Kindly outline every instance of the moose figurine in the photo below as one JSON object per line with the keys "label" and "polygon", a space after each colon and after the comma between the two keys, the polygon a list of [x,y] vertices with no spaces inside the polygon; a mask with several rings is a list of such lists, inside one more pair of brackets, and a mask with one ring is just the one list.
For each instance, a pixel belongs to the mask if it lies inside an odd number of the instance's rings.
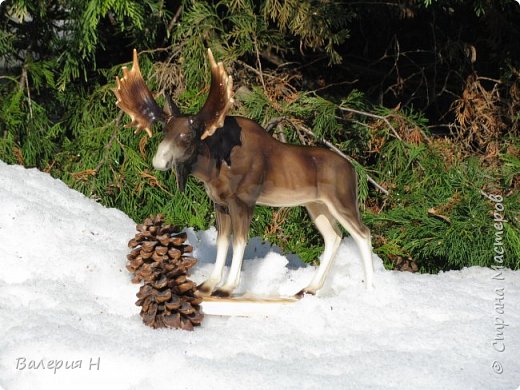
{"label": "moose figurine", "polygon": [[[197,288],[201,296],[229,297],[239,284],[242,262],[254,209],[256,204],[277,207],[304,206],[323,237],[325,246],[319,267],[310,283],[295,295],[300,297],[307,293],[314,294],[322,287],[329,272],[342,238],[338,222],[348,231],[357,245],[363,261],[367,289],[373,285],[373,267],[371,255],[371,236],[368,228],[361,222],[357,197],[357,177],[352,164],[337,154],[325,148],[285,144],[272,137],[257,123],[247,118],[227,115],[233,104],[233,82],[221,62],[216,63],[210,49],[208,53],[211,70],[211,83],[207,101],[196,115],[183,115],[168,96],[164,112],[158,105],[143,79],[139,67],[137,52],[134,48],[132,70],[123,67],[123,79],[116,78],[117,86],[114,90],[118,106],[131,117],[132,121],[126,126],[146,131],[150,137],[153,123],[158,122],[163,125],[163,138],[153,159],[154,168],[162,171],[175,169],[178,189],[183,192],[188,174],[192,175],[204,183],[208,196],[214,202],[218,232],[216,262],[210,277]],[[233,254],[229,272],[222,286],[223,272],[231,237],[233,237]]]}

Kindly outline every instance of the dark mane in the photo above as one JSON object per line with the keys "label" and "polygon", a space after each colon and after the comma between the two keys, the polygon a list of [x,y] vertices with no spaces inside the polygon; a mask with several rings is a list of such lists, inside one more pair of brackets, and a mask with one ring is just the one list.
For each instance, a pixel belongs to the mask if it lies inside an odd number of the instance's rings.
{"label": "dark mane", "polygon": [[231,167],[231,161],[230,156],[232,149],[236,146],[241,146],[241,134],[242,130],[235,117],[229,116],[225,118],[224,127],[218,128],[212,136],[205,139],[202,143],[208,146],[211,157],[215,159],[217,163],[217,168],[220,169],[223,160]]}

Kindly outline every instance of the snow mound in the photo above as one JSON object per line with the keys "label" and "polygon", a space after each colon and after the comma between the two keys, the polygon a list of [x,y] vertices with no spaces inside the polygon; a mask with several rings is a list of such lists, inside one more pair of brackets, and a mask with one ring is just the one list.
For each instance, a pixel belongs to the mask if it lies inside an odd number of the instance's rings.
{"label": "snow mound", "polygon": [[[225,388],[312,389],[320,388],[441,389],[515,389],[520,383],[520,271],[499,271],[478,267],[432,275],[425,275],[385,271],[379,258],[374,255],[376,289],[367,292],[361,282],[363,275],[358,253],[351,239],[343,239],[332,275],[318,297],[307,297],[271,316],[243,317],[207,317],[200,328],[193,332],[173,330],[153,330],[144,326],[134,305],[137,289],[125,268],[128,241],[134,234],[135,223],[120,211],[103,207],[44,173],[0,162],[0,330],[0,389],[161,389]],[[266,295],[294,293],[306,285],[315,271],[256,238],[248,242],[240,290]],[[187,230],[200,262],[194,269],[193,280],[200,283],[210,272],[215,254],[216,229],[199,232]],[[504,303],[503,311],[495,306],[495,301]]]}

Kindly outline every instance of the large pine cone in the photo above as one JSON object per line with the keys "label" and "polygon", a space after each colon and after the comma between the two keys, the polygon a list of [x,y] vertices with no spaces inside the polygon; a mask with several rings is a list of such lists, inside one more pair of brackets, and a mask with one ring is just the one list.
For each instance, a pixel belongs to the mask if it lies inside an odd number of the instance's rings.
{"label": "large pine cone", "polygon": [[[173,328],[180,328],[186,330],[193,330],[193,327],[200,325],[203,319],[203,314],[200,307],[203,298],[193,296],[193,292],[196,286],[192,282],[186,281],[186,275],[181,275],[176,279],[169,280],[164,276],[155,283],[147,283],[141,287],[137,295],[138,299],[135,305],[142,306],[141,315],[144,323],[153,328],[160,328],[164,327]],[[188,291],[183,290],[188,287]],[[180,283],[177,279],[181,279]]]}
{"label": "large pine cone", "polygon": [[128,257],[127,269],[134,274],[132,282],[136,283],[145,282],[136,296],[140,299],[135,304],[142,307],[141,316],[145,324],[154,328],[168,327],[191,330],[202,322],[203,316],[200,306],[202,299],[195,296],[196,284],[187,279],[189,269],[195,265],[198,260],[185,254],[192,252],[193,248],[189,245],[185,245],[186,233],[180,233],[178,228],[170,225],[163,225],[164,217],[160,214],[154,217],[147,218],[143,224],[137,225],[138,234],[127,244],[132,249]]}

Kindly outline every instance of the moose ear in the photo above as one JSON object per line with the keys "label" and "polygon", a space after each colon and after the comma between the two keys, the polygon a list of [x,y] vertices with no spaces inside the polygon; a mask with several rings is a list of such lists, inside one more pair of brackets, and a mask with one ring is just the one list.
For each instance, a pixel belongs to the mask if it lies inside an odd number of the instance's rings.
{"label": "moose ear", "polygon": [[165,112],[168,116],[177,117],[181,116],[181,113],[178,107],[174,102],[170,95],[169,94],[165,94],[166,105],[164,110]]}

